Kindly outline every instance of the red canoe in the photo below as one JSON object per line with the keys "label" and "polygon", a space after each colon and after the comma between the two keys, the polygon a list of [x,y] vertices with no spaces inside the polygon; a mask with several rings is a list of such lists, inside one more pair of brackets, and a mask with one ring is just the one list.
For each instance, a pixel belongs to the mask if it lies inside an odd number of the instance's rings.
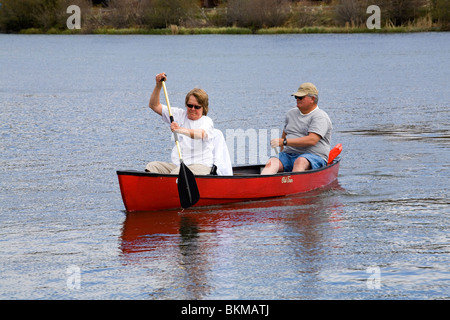
{"label": "red canoe", "polygon": [[[337,159],[325,167],[319,169],[302,172],[294,172],[280,173],[273,175],[259,175],[264,165],[239,166],[233,168],[233,176],[204,175],[195,177],[201,198],[194,206],[207,206],[235,202],[254,200],[277,197],[306,192],[329,185],[338,178],[340,159]],[[127,211],[151,211],[181,208],[177,185],[177,175],[160,174],[137,171],[117,171],[122,198]]]}

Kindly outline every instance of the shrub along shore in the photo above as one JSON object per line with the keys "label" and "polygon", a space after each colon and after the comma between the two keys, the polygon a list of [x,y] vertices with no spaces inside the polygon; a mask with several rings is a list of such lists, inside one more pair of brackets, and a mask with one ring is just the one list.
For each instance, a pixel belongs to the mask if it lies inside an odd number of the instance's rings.
{"label": "shrub along shore", "polygon": [[[450,0],[377,0],[379,26],[370,29],[367,24],[376,12],[368,9],[374,1],[370,0],[251,0],[108,0],[101,1],[83,0],[0,0],[0,32],[7,33],[40,34],[144,34],[167,35],[212,34],[270,34],[315,33],[386,33],[407,32],[450,31]],[[79,7],[78,28],[72,28],[68,25],[74,21],[73,11],[69,10],[69,5]],[[207,3],[215,3],[213,7],[203,7]]]}
{"label": "shrub along shore", "polygon": [[272,35],[279,34],[304,34],[337,33],[401,33],[424,32],[436,32],[443,31],[438,27],[422,27],[404,26],[375,29],[369,29],[363,26],[358,27],[307,27],[299,28],[281,27],[263,28],[256,30],[250,28],[236,27],[202,27],[198,28],[190,27],[174,27],[153,29],[137,28],[123,28],[119,29],[113,28],[101,28],[85,32],[81,29],[80,30],[60,29],[52,28],[46,31],[38,28],[30,28],[21,30],[17,33],[24,34],[92,34],[115,35],[195,35],[218,34],[228,34],[232,35],[247,34]]}

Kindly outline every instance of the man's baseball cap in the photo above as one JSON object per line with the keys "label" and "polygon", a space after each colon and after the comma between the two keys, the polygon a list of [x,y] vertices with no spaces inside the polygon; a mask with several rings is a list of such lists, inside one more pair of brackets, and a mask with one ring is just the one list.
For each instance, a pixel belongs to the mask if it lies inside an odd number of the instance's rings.
{"label": "man's baseball cap", "polygon": [[314,95],[318,95],[318,91],[316,87],[311,83],[304,83],[302,84],[301,84],[297,91],[298,92],[293,93],[292,96],[296,96],[298,97],[305,96],[310,94]]}

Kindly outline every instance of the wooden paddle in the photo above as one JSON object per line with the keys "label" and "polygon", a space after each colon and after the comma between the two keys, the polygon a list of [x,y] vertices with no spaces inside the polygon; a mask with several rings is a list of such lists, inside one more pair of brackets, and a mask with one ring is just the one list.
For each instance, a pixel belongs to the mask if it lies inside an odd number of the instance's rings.
{"label": "wooden paddle", "polygon": [[[199,191],[196,182],[194,174],[190,170],[184,163],[183,161],[177,133],[173,132],[179,156],[180,162],[180,167],[178,179],[178,190],[180,201],[181,206],[185,209],[197,203],[200,197]],[[174,120],[171,110],[170,104],[165,83],[165,81],[161,81],[163,87],[165,98],[167,103],[171,124]]]}

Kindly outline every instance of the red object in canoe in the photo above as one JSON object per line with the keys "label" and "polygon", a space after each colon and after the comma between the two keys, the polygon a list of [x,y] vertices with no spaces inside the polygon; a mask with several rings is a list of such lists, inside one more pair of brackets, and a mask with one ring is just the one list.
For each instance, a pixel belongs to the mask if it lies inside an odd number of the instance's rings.
{"label": "red object in canoe", "polygon": [[[201,198],[194,206],[204,206],[277,197],[306,192],[329,185],[338,177],[340,158],[323,168],[301,172],[288,172],[271,175],[259,175],[264,165],[239,166],[233,168],[233,176],[226,176],[204,175],[195,177]],[[127,211],[151,211],[181,208],[177,185],[177,175],[149,173],[140,171],[117,171],[122,198]]]}

